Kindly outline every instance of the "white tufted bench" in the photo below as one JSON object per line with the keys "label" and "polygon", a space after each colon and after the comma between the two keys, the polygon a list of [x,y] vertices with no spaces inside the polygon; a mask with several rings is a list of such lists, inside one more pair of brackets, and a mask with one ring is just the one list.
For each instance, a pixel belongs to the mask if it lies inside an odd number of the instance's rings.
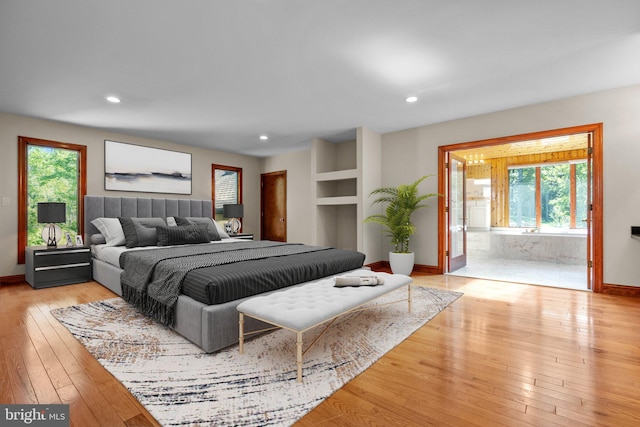
{"label": "white tufted bench", "polygon": [[[244,333],[244,315],[249,316],[273,325],[278,328],[284,328],[297,333],[297,381],[302,382],[302,333],[321,324],[329,321],[333,322],[338,317],[349,312],[361,310],[363,305],[404,286],[408,288],[407,298],[396,302],[407,301],[409,313],[411,309],[411,286],[412,280],[409,276],[383,273],[374,273],[384,279],[384,284],[375,286],[345,287],[334,287],[334,277],[322,279],[282,291],[263,296],[258,296],[243,302],[236,307],[239,313],[239,350],[242,355],[244,351],[244,340],[246,336],[270,330],[274,328]],[[369,270],[357,270],[344,275],[369,275],[374,274]]]}

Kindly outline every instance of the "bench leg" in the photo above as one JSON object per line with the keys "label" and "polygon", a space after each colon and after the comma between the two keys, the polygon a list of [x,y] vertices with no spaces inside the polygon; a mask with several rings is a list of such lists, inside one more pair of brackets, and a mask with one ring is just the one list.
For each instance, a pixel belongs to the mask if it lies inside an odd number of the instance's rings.
{"label": "bench leg", "polygon": [[244,350],[244,315],[243,313],[239,313],[239,350],[240,354],[243,354]]}
{"label": "bench leg", "polygon": [[302,339],[302,332],[297,332],[297,338],[296,342],[297,350],[297,382],[302,382],[302,348],[303,344]]}

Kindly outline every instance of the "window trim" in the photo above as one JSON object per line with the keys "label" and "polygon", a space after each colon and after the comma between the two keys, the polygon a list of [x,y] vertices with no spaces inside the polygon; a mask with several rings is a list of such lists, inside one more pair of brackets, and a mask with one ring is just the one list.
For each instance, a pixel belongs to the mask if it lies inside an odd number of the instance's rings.
{"label": "window trim", "polygon": [[22,136],[18,136],[18,235],[17,244],[18,264],[25,264],[25,249],[27,242],[28,227],[27,222],[28,181],[27,176],[28,172],[27,167],[27,149],[29,145],[41,146],[76,151],[80,154],[78,169],[79,178],[78,179],[78,220],[79,234],[84,236],[84,200],[87,190],[86,170],[87,160],[87,147],[83,145],[74,144],[40,139]]}
{"label": "window trim", "polygon": [[243,204],[243,179],[242,168],[238,167],[216,164],[211,164],[211,189],[212,211],[211,215],[214,220],[215,218],[215,179],[215,170],[223,170],[235,172],[238,174],[238,202],[236,203]]}

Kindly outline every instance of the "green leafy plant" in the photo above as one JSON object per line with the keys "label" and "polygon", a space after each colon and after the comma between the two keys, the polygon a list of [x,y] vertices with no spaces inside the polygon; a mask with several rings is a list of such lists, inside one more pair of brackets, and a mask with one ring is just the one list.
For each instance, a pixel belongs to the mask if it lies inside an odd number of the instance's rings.
{"label": "green leafy plant", "polygon": [[60,225],[63,233],[68,232],[73,236],[79,233],[78,218],[78,180],[79,154],[71,150],[30,145],[28,149],[28,187],[27,226],[28,230],[27,239],[27,246],[40,245],[44,244],[41,234],[43,225],[37,222],[37,202],[66,202],[66,212],[67,222]]}
{"label": "green leafy plant", "polygon": [[384,214],[377,214],[367,217],[363,222],[371,222],[383,225],[383,232],[391,238],[390,242],[395,247],[394,252],[401,253],[409,253],[409,241],[411,236],[416,232],[416,228],[411,221],[411,215],[418,209],[426,206],[423,202],[429,198],[440,196],[436,193],[418,194],[418,184],[432,175],[427,175],[408,185],[403,184],[397,187],[384,187],[373,190],[369,196],[379,196],[372,204],[380,203],[387,204]]}

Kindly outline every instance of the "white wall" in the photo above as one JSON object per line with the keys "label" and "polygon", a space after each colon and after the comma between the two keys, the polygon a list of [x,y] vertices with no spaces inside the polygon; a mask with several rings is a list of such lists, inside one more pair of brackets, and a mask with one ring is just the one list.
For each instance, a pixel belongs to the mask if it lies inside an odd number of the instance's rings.
{"label": "white wall", "polygon": [[[370,197],[370,193],[375,189],[382,187],[382,172],[383,168],[382,153],[382,135],[365,128],[357,128],[358,153],[357,158],[359,162],[358,167],[359,174],[358,179],[358,207],[360,211],[356,218],[363,221],[371,215],[381,214],[383,210],[381,204],[371,205],[375,197]],[[363,223],[359,230],[358,245],[366,256],[365,263],[374,263],[389,257],[382,252],[383,241],[387,240],[382,231],[382,225],[371,223]]]}
{"label": "white wall", "polygon": [[[610,284],[640,286],[640,239],[630,238],[630,226],[640,224],[640,147],[640,85],[612,90],[396,132],[382,135],[382,186],[411,182],[425,174],[437,174],[437,146],[595,123],[604,122],[604,282]],[[306,150],[260,159],[141,138],[115,134],[94,129],[0,113],[0,146],[4,150],[0,162],[0,196],[9,196],[11,206],[0,206],[0,244],[4,248],[0,260],[0,277],[24,273],[24,267],[16,265],[17,229],[17,135],[88,145],[88,194],[137,195],[133,193],[105,192],[103,182],[103,140],[107,139],[190,152],[193,156],[194,185],[192,198],[210,198],[210,163],[217,163],[243,167],[244,174],[245,230],[259,235],[259,173],[287,170],[288,241],[312,242],[310,183],[311,150]],[[414,219],[419,231],[411,243],[418,264],[437,265],[437,202],[431,198],[428,207],[417,212]],[[421,184],[420,191],[437,193],[437,177],[433,176]]]}
{"label": "white wall", "polygon": [[[310,192],[311,187],[311,149],[301,150],[265,158],[262,162],[262,173],[266,173],[287,170],[287,241],[311,244],[313,240],[313,226],[310,222],[313,204]],[[259,223],[258,228],[254,233],[259,237]]]}
{"label": "white wall", "polygon": [[[640,239],[630,238],[630,225],[640,225],[640,116],[640,85],[617,89],[514,109],[391,133],[383,135],[383,185],[395,185],[412,181],[423,174],[437,174],[437,146],[602,122],[604,126],[603,144],[604,218],[604,283],[621,285],[640,286]],[[430,207],[418,212],[415,217],[419,233],[412,241],[412,247],[416,254],[416,264],[437,265],[437,210],[435,200],[431,200]],[[433,177],[420,187],[422,191],[437,192],[437,179]]]}
{"label": "white wall", "polygon": [[[154,140],[109,132],[93,128],[78,126],[8,114],[0,113],[0,146],[2,153],[0,160],[0,197],[9,197],[10,205],[6,206],[0,205],[0,244],[2,248],[0,259],[0,276],[10,276],[24,273],[24,265],[17,265],[17,258],[18,136],[23,136],[87,146],[87,194],[134,197],[153,197],[211,199],[211,163],[234,166],[243,168],[243,201],[245,205],[245,217],[243,221],[243,229],[247,232],[259,233],[259,204],[260,196],[259,187],[260,159],[252,157],[182,145],[166,141]],[[106,139],[191,153],[193,174],[192,181],[192,195],[185,195],[104,191],[104,139]]]}

